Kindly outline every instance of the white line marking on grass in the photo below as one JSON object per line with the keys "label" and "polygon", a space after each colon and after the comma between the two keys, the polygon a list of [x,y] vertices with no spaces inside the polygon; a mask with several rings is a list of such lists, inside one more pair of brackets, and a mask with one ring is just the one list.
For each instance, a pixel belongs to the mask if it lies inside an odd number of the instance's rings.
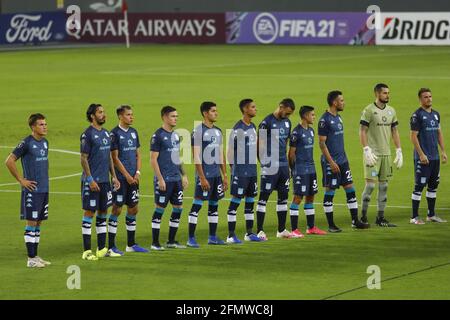
{"label": "white line marking on grass", "polygon": [[247,66],[253,66],[273,64],[309,63],[312,62],[339,61],[337,60],[376,58],[397,57],[422,55],[443,54],[447,54],[450,52],[444,51],[432,51],[428,52],[424,51],[418,52],[409,52],[385,54],[383,53],[360,55],[348,55],[337,57],[331,57],[303,59],[299,57],[298,59],[273,60],[263,61],[244,62],[202,65],[191,65],[167,67],[158,67],[136,70],[120,70],[102,71],[101,74],[138,74],[154,74],[152,72],[178,70],[190,70],[214,68],[240,67]]}
{"label": "white line marking on grass", "polygon": [[[54,191],[50,191],[50,194],[65,195],[75,195],[79,196],[82,194],[79,192],[68,192]],[[389,208],[393,208],[408,209],[412,208],[409,206],[388,205],[385,207]],[[7,193],[19,193],[22,191],[18,190],[0,190],[0,192]],[[144,195],[140,194],[140,197],[145,198],[154,198],[154,195]],[[348,205],[346,204],[334,203],[335,206],[342,206],[346,207]],[[450,208],[446,208],[445,207],[441,208],[435,208],[435,210],[450,210]],[[184,199],[194,199],[193,197],[187,196],[182,198]],[[278,202],[274,200],[270,200],[266,202],[272,203],[276,203]],[[228,198],[221,199],[225,201],[229,201],[232,199]],[[322,203],[313,203],[318,206],[322,205]],[[368,205],[371,207],[377,207],[377,205]]]}
{"label": "white line marking on grass", "polygon": [[399,79],[412,80],[422,79],[435,80],[450,80],[450,76],[433,76],[411,75],[375,75],[377,74],[369,75],[356,75],[334,74],[279,74],[281,73],[273,74],[248,74],[250,73],[243,74],[221,73],[207,73],[209,72],[201,73],[176,73],[154,72],[148,72],[144,73],[148,75],[161,76],[185,77],[194,76],[208,76],[225,77],[238,78],[247,77],[254,78],[258,77],[271,78],[291,78],[295,79],[300,78],[332,78],[355,79],[371,79],[384,77],[385,78]]}
{"label": "white line marking on grass", "polygon": [[[80,174],[82,173],[77,173],[68,175],[53,177],[49,178],[49,180],[57,180],[69,178],[82,175]],[[59,149],[54,149],[50,148],[49,151],[61,153],[77,155],[80,155],[80,153],[67,150]],[[0,187],[7,186],[16,185],[20,184],[17,182],[11,182],[13,183],[8,183],[0,184]],[[13,149],[16,147],[6,146],[0,146],[0,148],[5,149]]]}

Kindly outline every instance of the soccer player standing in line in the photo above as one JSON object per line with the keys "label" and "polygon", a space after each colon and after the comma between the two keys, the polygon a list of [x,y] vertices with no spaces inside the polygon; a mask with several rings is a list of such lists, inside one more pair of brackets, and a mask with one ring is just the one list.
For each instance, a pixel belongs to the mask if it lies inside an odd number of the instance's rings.
{"label": "soccer player standing in line", "polygon": [[[291,123],[288,118],[295,110],[295,105],[293,99],[287,98],[282,100],[276,110],[265,118],[259,125],[258,140],[258,154],[261,165],[261,185],[259,199],[257,207],[257,227],[258,237],[264,241],[268,239],[263,229],[265,215],[267,202],[273,190],[278,190],[277,212],[278,220],[278,226],[277,237],[282,238],[291,238],[291,233],[286,230],[287,204],[289,193],[290,176],[287,155],[287,145],[291,130]],[[275,142],[274,146],[271,142]]]}
{"label": "soccer player standing in line", "polygon": [[[83,133],[80,138],[81,148],[81,165],[83,169],[82,182],[82,206],[84,213],[82,224],[82,230],[84,251],[81,259],[93,261],[106,256],[115,257],[121,256],[112,250],[106,247],[106,237],[107,229],[106,225],[107,211],[112,204],[113,199],[109,174],[110,173],[112,177],[112,182],[115,190],[120,189],[120,183],[117,179],[111,154],[111,138],[109,132],[102,127],[106,120],[106,115],[104,109],[101,104],[91,104],[86,113],[87,119],[91,124]],[[96,226],[97,240],[98,248],[95,256],[91,250],[91,228],[93,217],[96,212]]]}
{"label": "soccer player standing in line", "polygon": [[370,225],[362,223],[358,220],[358,204],[356,198],[356,194],[353,185],[352,175],[344,147],[344,131],[342,119],[338,113],[344,111],[344,98],[342,92],[336,90],[328,93],[327,100],[329,108],[322,116],[319,121],[318,126],[319,143],[322,153],[321,162],[323,177],[322,181],[325,188],[325,192],[323,205],[329,227],[328,231],[332,233],[341,232],[341,229],[335,225],[333,217],[333,200],[336,190],[342,185],[346,193],[347,205],[351,215],[352,223],[352,227],[360,229],[366,228]]}
{"label": "soccer player standing in line", "polygon": [[[42,259],[38,255],[38,247],[40,240],[40,228],[42,221],[48,219],[49,180],[48,173],[48,141],[44,138],[47,134],[47,124],[44,115],[37,113],[30,116],[28,120],[28,124],[32,131],[31,135],[25,138],[12,152],[7,158],[5,163],[11,174],[20,184],[22,188],[21,197],[21,212],[20,216],[21,220],[26,220],[26,224],[24,236],[26,248],[28,254],[27,267],[34,268],[42,268],[51,263]],[[15,162],[20,158],[23,170],[23,177],[19,172]]]}
{"label": "soccer player standing in line", "polygon": [[173,208],[169,224],[169,233],[168,240],[166,244],[167,248],[178,248],[180,249],[187,248],[175,240],[176,234],[178,230],[182,211],[183,197],[183,191],[188,187],[188,180],[182,165],[180,158],[180,137],[174,130],[177,124],[178,114],[175,108],[171,106],[166,106],[161,109],[161,117],[163,121],[162,127],[153,134],[150,147],[151,151],[150,157],[151,165],[154,171],[154,180],[155,210],[152,219],[152,242],[151,249],[159,251],[164,250],[159,241],[161,219],[169,200]]}
{"label": "soccer player standing in line", "polygon": [[294,196],[290,208],[290,214],[292,230],[291,238],[301,238],[304,236],[298,228],[299,206],[304,196],[305,198],[304,210],[307,220],[307,234],[325,235],[326,233],[315,226],[315,221],[314,196],[318,191],[317,178],[313,156],[314,140],[314,129],[310,126],[314,124],[315,116],[314,107],[310,106],[302,106],[299,112],[301,121],[293,130],[290,137],[289,162],[293,175],[294,183]]}
{"label": "soccer player standing in line", "polygon": [[116,171],[116,174],[120,183],[120,189],[113,191],[113,205],[112,212],[108,221],[108,246],[110,250],[122,255],[124,253],[117,249],[115,242],[115,237],[117,232],[118,218],[121,213],[124,203],[127,207],[126,221],[127,237],[127,243],[126,252],[148,252],[148,250],[137,245],[135,241],[136,221],[136,216],[138,212],[139,192],[139,186],[141,162],[140,143],[138,132],[132,126],[134,119],[133,112],[131,107],[127,105],[121,105],[116,111],[119,121],[118,126],[111,130],[111,152]]}
{"label": "soccer player standing in line", "polygon": [[232,172],[230,184],[232,198],[228,210],[228,223],[229,235],[227,239],[227,243],[242,243],[235,233],[236,221],[236,212],[243,198],[245,197],[245,209],[246,233],[244,237],[244,241],[260,241],[262,240],[253,233],[254,211],[254,199],[257,194],[257,135],[256,128],[252,121],[255,116],[257,111],[255,102],[251,99],[242,99],[239,104],[240,110],[244,117],[236,123],[230,136],[228,148],[228,161]]}
{"label": "soccer player standing in line", "polygon": [[415,188],[412,194],[412,217],[409,223],[420,225],[425,223],[419,217],[419,207],[423,189],[428,186],[426,194],[428,208],[427,221],[437,222],[442,223],[447,221],[438,217],[435,213],[436,193],[440,177],[440,159],[438,145],[441,149],[442,161],[445,165],[447,161],[447,156],[445,152],[444,140],[440,125],[441,116],[432,106],[432,94],[430,89],[426,88],[421,88],[418,93],[419,100],[421,105],[412,115],[410,122],[411,132],[410,137],[414,147]]}
{"label": "soccer player standing in line", "polygon": [[388,180],[392,177],[392,167],[391,160],[390,139],[392,138],[396,147],[396,155],[394,163],[399,170],[403,164],[403,158],[398,127],[397,117],[394,108],[388,105],[389,99],[389,87],[385,84],[380,83],[375,86],[374,91],[376,100],[365,108],[362,113],[360,124],[361,124],[359,134],[364,153],[365,177],[366,181],[364,190],[362,196],[362,215],[361,222],[368,223],[367,216],[367,212],[372,193],[375,187],[376,179],[379,181],[378,198],[378,214],[375,224],[382,227],[396,227],[396,225],[389,222],[384,216],[387,199]]}
{"label": "soccer player standing in line", "polygon": [[209,230],[208,244],[213,245],[224,245],[225,242],[216,236],[216,232],[219,218],[218,213],[218,201],[224,197],[224,193],[228,188],[228,180],[226,170],[226,163],[223,148],[223,138],[222,131],[213,124],[217,121],[218,114],[217,107],[214,102],[203,102],[200,107],[200,111],[203,117],[203,123],[193,130],[191,142],[196,172],[196,186],[193,204],[189,214],[189,238],[187,244],[189,247],[198,248],[199,246],[195,238],[195,231],[197,223],[198,215],[204,201],[209,200],[208,216]]}

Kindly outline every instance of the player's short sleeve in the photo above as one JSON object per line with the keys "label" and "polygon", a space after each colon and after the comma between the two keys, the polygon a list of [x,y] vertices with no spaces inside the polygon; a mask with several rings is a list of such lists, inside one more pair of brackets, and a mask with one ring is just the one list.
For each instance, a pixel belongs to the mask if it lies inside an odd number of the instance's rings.
{"label": "player's short sleeve", "polygon": [[202,127],[197,127],[199,128],[194,129],[191,136],[191,146],[196,146],[201,147],[202,145]]}
{"label": "player's short sleeve", "polygon": [[26,153],[28,149],[28,148],[27,144],[25,140],[22,140],[12,152],[12,154],[14,154],[17,159],[18,159],[24,156]]}
{"label": "player's short sleeve", "polygon": [[369,107],[366,107],[363,111],[361,115],[360,122],[360,124],[365,126],[369,127],[369,125],[371,121],[372,113]]}
{"label": "player's short sleeve", "polygon": [[111,146],[111,151],[118,150],[119,148],[119,139],[115,132],[113,131],[110,132]]}
{"label": "player's short sleeve", "polygon": [[161,142],[157,134],[156,133],[152,136],[150,144],[150,150],[154,152],[160,152],[161,148]]}
{"label": "player's short sleeve", "polygon": [[410,127],[411,131],[419,131],[421,127],[421,120],[418,114],[417,113],[413,113],[410,120]]}
{"label": "player's short sleeve", "polygon": [[393,115],[392,121],[391,128],[393,128],[397,126],[398,126],[399,123],[398,120],[396,113],[394,109],[392,109]]}
{"label": "player's short sleeve", "polygon": [[436,119],[438,123],[438,127],[440,128],[440,115],[437,111],[436,114],[437,119],[436,117]]}
{"label": "player's short sleeve", "polygon": [[228,147],[229,149],[233,149],[235,145],[237,138],[237,130],[239,130],[235,128],[234,127],[229,136],[228,143]]}
{"label": "player's short sleeve", "polygon": [[137,131],[135,131],[136,137],[136,148],[140,148],[140,143],[139,136]]}
{"label": "player's short sleeve", "polygon": [[318,123],[318,135],[321,136],[328,136],[329,132],[329,127],[327,122],[325,118],[321,118]]}
{"label": "player's short sleeve", "polygon": [[89,136],[85,133],[83,133],[80,138],[80,152],[86,154],[90,154],[91,150],[91,141]]}
{"label": "player's short sleeve", "polygon": [[297,148],[298,138],[298,134],[297,130],[296,130],[292,131],[292,132],[290,136],[290,147],[292,147]]}
{"label": "player's short sleeve", "polygon": [[268,129],[268,123],[266,119],[265,119],[259,124],[258,128],[259,130],[264,129]]}

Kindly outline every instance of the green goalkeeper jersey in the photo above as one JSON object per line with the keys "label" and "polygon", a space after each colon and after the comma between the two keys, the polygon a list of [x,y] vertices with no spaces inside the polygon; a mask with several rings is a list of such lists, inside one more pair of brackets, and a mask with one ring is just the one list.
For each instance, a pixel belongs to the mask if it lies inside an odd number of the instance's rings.
{"label": "green goalkeeper jersey", "polygon": [[362,112],[360,124],[368,127],[368,145],[373,151],[375,155],[382,156],[387,156],[391,155],[390,141],[392,136],[392,128],[398,125],[397,117],[394,108],[386,104],[384,110],[377,107],[375,103],[371,103]]}

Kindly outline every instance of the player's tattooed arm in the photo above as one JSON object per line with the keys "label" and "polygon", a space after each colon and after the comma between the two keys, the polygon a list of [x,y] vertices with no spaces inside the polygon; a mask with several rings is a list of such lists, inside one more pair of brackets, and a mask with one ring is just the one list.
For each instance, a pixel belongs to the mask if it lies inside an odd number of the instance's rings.
{"label": "player's tattooed arm", "polygon": [[159,152],[155,151],[151,151],[150,156],[151,167],[152,167],[158,181],[158,186],[161,191],[165,191],[166,189],[166,184],[161,173],[159,165],[157,160],[159,156]]}
{"label": "player's tattooed arm", "polygon": [[445,147],[443,135],[441,129],[438,129],[438,143],[441,149],[442,158],[442,162],[446,164],[448,159],[445,151]]}
{"label": "player's tattooed arm", "polygon": [[137,184],[139,184],[140,176],[140,172],[142,165],[142,160],[140,148],[137,148],[136,151],[136,155],[137,167],[136,172],[134,178]]}
{"label": "player's tattooed arm", "polygon": [[7,158],[5,162],[5,164],[13,177],[20,183],[20,185],[30,191],[34,191],[36,188],[37,182],[28,180],[22,177],[18,170],[16,164],[17,158],[12,152]]}
{"label": "player's tattooed arm", "polygon": [[288,156],[289,167],[293,170],[295,165],[296,153],[296,147],[292,147],[292,145],[289,149]]}
{"label": "player's tattooed arm", "polygon": [[180,163],[179,169],[180,171],[181,176],[182,174],[182,182],[183,190],[186,189],[187,189],[188,185],[188,179],[185,169],[184,171],[183,163]]}
{"label": "player's tattooed arm", "polygon": [[200,181],[201,187],[203,191],[209,191],[210,187],[209,183],[206,178],[203,170],[201,156],[201,148],[198,146],[193,146],[193,155],[194,159],[195,169]]}
{"label": "player's tattooed arm", "polygon": [[[224,191],[227,191],[228,189],[228,180],[226,166],[226,158],[224,152],[221,152],[220,167],[221,172],[223,177],[223,181]],[[223,145],[221,145],[220,150],[223,150]]]}
{"label": "player's tattooed arm", "polygon": [[415,149],[419,156],[420,160],[421,163],[425,165],[429,164],[429,161],[423,150],[420,145],[418,138],[418,133],[420,132],[412,130],[410,133],[410,139]]}
{"label": "player's tattooed arm", "polygon": [[[90,167],[88,161],[88,157],[89,155],[85,153],[81,153],[80,160],[81,158],[81,165],[84,172],[85,178],[92,177]],[[98,185],[95,181],[96,180],[92,180],[89,184],[91,191],[97,192],[101,190],[100,189]]]}
{"label": "player's tattooed arm", "polygon": [[339,166],[332,158],[326,145],[327,136],[319,136],[319,145],[322,153],[330,165],[332,172],[336,174],[336,173],[340,173],[340,169]]}
{"label": "player's tattooed arm", "polygon": [[110,161],[109,165],[110,173],[112,177],[112,181],[114,189],[116,190],[120,189],[120,183],[118,179],[117,178],[115,170],[114,165],[113,159],[111,153],[110,155]]}
{"label": "player's tattooed arm", "polygon": [[122,174],[126,179],[129,185],[130,184],[131,185],[136,184],[135,178],[131,176],[126,169],[122,162],[120,161],[119,156],[119,150],[114,150],[110,152],[113,160],[114,165]]}

